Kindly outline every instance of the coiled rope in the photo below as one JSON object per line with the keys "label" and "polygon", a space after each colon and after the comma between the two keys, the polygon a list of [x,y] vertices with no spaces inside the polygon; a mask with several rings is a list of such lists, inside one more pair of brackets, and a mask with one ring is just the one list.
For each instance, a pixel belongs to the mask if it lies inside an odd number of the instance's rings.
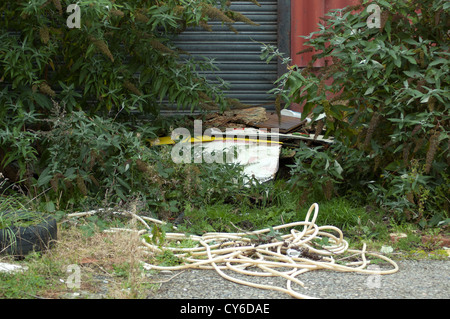
{"label": "coiled rope", "polygon": [[[349,249],[348,243],[344,238],[342,231],[334,226],[317,226],[315,222],[317,218],[319,209],[318,203],[314,203],[309,209],[304,221],[290,223],[251,232],[225,233],[207,233],[201,236],[189,235],[181,233],[166,233],[164,245],[157,245],[148,240],[152,227],[148,225],[146,221],[159,224],[164,224],[164,222],[144,216],[139,216],[131,212],[126,212],[145,225],[146,229],[137,232],[141,235],[147,233],[147,239],[142,238],[141,243],[142,248],[149,254],[163,253],[165,250],[169,250],[184,263],[177,266],[163,266],[142,262],[146,269],[164,270],[213,269],[222,277],[236,283],[262,289],[277,290],[288,294],[295,298],[312,298],[293,289],[292,282],[304,287],[304,283],[296,277],[308,271],[324,269],[345,272],[355,272],[376,275],[392,274],[398,271],[398,265],[391,259],[383,255],[366,251],[366,245],[360,250]],[[287,280],[286,288],[271,285],[259,284],[233,277],[223,271],[230,270],[247,276],[278,276]],[[387,261],[393,268],[386,270],[376,269],[368,269],[369,262],[367,255]],[[183,247],[179,245],[183,239],[196,243],[194,247]],[[281,229],[289,230],[288,234],[272,236]],[[113,228],[107,231],[134,231],[126,228]],[[69,217],[83,216],[83,213],[69,214]],[[304,226],[301,231],[294,227]],[[94,214],[94,210],[84,214]],[[318,247],[317,241],[324,243]],[[349,259],[357,261],[344,262]]]}

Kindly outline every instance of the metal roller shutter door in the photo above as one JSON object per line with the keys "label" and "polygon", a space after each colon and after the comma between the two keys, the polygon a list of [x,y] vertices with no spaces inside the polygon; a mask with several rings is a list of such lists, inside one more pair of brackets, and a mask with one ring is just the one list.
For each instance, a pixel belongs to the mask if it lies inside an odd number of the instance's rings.
{"label": "metal roller shutter door", "polygon": [[215,59],[215,63],[219,71],[203,73],[211,83],[218,82],[216,77],[220,77],[231,85],[225,92],[228,97],[238,99],[244,103],[252,105],[263,105],[269,109],[273,108],[273,95],[266,93],[274,87],[273,83],[278,77],[278,63],[275,59],[269,63],[260,60],[261,46],[260,42],[278,46],[278,1],[259,0],[260,7],[249,1],[232,2],[230,9],[243,14],[259,25],[255,26],[238,22],[232,25],[237,30],[238,34],[232,31],[225,25],[218,21],[209,22],[213,32],[198,28],[188,29],[176,39],[175,44],[179,48],[188,52],[195,56],[202,56]]}

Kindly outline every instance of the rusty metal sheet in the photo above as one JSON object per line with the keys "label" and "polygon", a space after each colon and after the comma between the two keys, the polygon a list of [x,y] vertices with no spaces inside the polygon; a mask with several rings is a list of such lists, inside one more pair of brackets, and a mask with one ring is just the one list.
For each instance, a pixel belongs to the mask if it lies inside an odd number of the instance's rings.
{"label": "rusty metal sheet", "polygon": [[[291,56],[293,60],[293,64],[297,65],[301,67],[305,67],[311,59],[313,53],[308,53],[297,55],[297,52],[299,52],[306,48],[305,43],[307,40],[299,36],[308,36],[310,33],[318,30],[318,24],[323,16],[332,9],[343,8],[350,5],[355,5],[359,3],[359,0],[295,0],[291,2]],[[316,67],[324,66],[324,60],[317,60],[314,65]]]}

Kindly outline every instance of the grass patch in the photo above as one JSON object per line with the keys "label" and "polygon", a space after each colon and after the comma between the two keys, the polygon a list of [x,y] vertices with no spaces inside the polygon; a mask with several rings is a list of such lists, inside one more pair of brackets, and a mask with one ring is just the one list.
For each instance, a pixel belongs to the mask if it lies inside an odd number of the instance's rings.
{"label": "grass patch", "polygon": [[[131,221],[103,220],[84,218],[70,224],[64,223],[60,224],[59,239],[53,248],[45,253],[30,254],[23,261],[15,261],[6,256],[0,257],[0,262],[10,262],[28,267],[27,271],[12,275],[0,273],[0,298],[66,298],[76,293],[81,293],[78,298],[146,298],[150,292],[158,289],[159,285],[151,282],[152,271],[143,270],[140,260],[167,266],[176,266],[182,262],[169,251],[149,256],[138,249],[140,238],[134,233],[128,232],[106,233],[101,231],[110,226],[120,226],[136,229],[137,225]],[[449,255],[444,251],[435,247],[426,247],[420,240],[420,233],[414,225],[405,226],[392,224],[382,218],[381,212],[361,207],[344,198],[338,198],[327,201],[319,202],[319,214],[316,224],[320,226],[331,225],[341,228],[351,247],[359,248],[364,241],[368,244],[368,250],[377,251],[384,245],[392,246],[395,253],[389,257],[442,259],[447,260]],[[217,231],[234,232],[241,230],[255,230],[291,222],[304,220],[308,207],[298,207],[298,193],[281,193],[279,200],[271,202],[263,207],[254,207],[249,204],[239,206],[223,203],[219,203],[201,208],[186,210],[185,223],[178,225],[179,231],[194,234]],[[80,267],[81,280],[79,288],[71,288],[67,285],[70,274],[67,269],[71,264]],[[388,234],[395,231],[405,232],[409,235],[395,243],[388,241]],[[183,244],[187,247],[193,246],[191,241],[187,240]],[[99,223],[102,227],[94,226]],[[90,231],[86,232],[88,226]]]}
{"label": "grass patch", "polygon": [[[77,293],[81,294],[76,298],[146,298],[150,292],[158,289],[159,284],[154,284],[150,277],[156,273],[143,269],[140,261],[145,260],[150,263],[171,266],[179,265],[182,261],[169,251],[152,255],[145,254],[139,248],[141,238],[132,232],[103,232],[111,227],[140,228],[140,224],[127,217],[114,216],[110,214],[99,214],[88,217],[59,221],[59,238],[53,248],[45,253],[29,254],[24,260],[16,261],[7,256],[0,256],[0,262],[9,262],[25,266],[29,269],[23,273],[9,274],[0,273],[0,298],[67,298]],[[177,226],[179,232],[201,235],[207,232],[230,232],[251,231],[304,220],[310,206],[314,201],[319,204],[318,226],[332,225],[340,228],[351,247],[360,248],[363,242],[367,244],[369,251],[379,251],[384,246],[391,246],[394,252],[388,257],[421,259],[426,258],[448,260],[448,254],[438,246],[421,242],[421,235],[425,232],[413,224],[397,224],[381,210],[370,206],[364,206],[350,198],[336,197],[328,200],[318,197],[305,201],[305,194],[298,190],[290,191],[283,180],[275,180],[251,190],[242,189],[242,201],[229,201],[229,196],[223,196],[222,200],[212,201],[202,204],[186,202],[180,213],[185,216]],[[71,274],[68,270],[72,264],[80,268],[80,286],[74,288],[67,285]],[[391,243],[389,234],[393,232],[407,233],[407,237]],[[192,246],[192,242],[186,239],[182,244],[188,247]],[[438,228],[426,231],[431,234],[441,231]]]}
{"label": "grass patch", "polygon": [[[16,261],[7,256],[1,256],[0,262],[9,262],[27,267],[27,271],[12,274],[0,273],[0,298],[64,298],[80,291],[89,291],[91,296],[107,298],[134,298],[145,297],[140,295],[141,288],[148,285],[142,276],[141,266],[139,260],[144,257],[138,247],[140,238],[133,233],[123,232],[113,233],[95,232],[88,237],[81,227],[72,225],[68,227],[60,227],[59,238],[52,249],[43,254],[31,254],[21,261]],[[69,285],[69,280],[73,272],[69,271],[69,267],[74,265],[80,269],[80,287]]]}

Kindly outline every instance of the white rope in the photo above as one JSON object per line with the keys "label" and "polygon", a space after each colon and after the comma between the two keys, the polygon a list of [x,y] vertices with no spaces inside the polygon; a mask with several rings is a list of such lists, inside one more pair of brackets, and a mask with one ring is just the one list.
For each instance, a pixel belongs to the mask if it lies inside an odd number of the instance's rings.
{"label": "white rope", "polygon": [[[142,248],[150,254],[159,253],[169,250],[184,263],[177,266],[161,266],[143,262],[145,268],[159,270],[214,269],[222,277],[236,283],[262,289],[277,290],[288,294],[295,298],[311,298],[291,288],[293,282],[304,288],[304,283],[295,277],[308,271],[324,269],[345,272],[355,272],[380,275],[391,274],[398,271],[398,265],[388,257],[375,253],[367,253],[365,243],[362,250],[351,250],[341,230],[333,226],[319,226],[315,224],[318,214],[319,207],[316,202],[309,209],[304,221],[285,224],[250,232],[228,233],[207,233],[202,236],[191,236],[181,233],[166,233],[164,245],[155,245],[142,238],[141,242]],[[286,288],[270,285],[259,284],[236,278],[223,271],[228,270],[248,276],[274,276],[283,278],[287,280]],[[370,263],[366,256],[371,256],[386,261],[393,266],[390,270],[375,270],[366,268]],[[141,222],[147,229],[137,232],[141,235],[145,233],[151,238],[150,227],[145,220],[160,224],[165,223],[156,219],[136,215],[135,213],[127,212],[131,216]],[[195,247],[182,247],[176,244],[183,240],[189,240],[197,243]],[[281,229],[291,229],[287,234],[274,237],[267,234]],[[328,239],[327,244],[319,248],[315,247],[314,241],[318,239],[323,242],[324,237]],[[343,261],[350,258],[354,259],[359,256],[360,260],[356,262],[349,261],[344,265]],[[115,228],[109,231],[130,231],[130,229]],[[81,217],[82,213],[67,215]],[[303,226],[302,232],[294,228]],[[342,255],[346,253],[352,253],[351,257]],[[335,257],[342,257],[337,264]],[[256,241],[251,239],[259,236],[260,240]],[[92,215],[93,210],[85,214]]]}

